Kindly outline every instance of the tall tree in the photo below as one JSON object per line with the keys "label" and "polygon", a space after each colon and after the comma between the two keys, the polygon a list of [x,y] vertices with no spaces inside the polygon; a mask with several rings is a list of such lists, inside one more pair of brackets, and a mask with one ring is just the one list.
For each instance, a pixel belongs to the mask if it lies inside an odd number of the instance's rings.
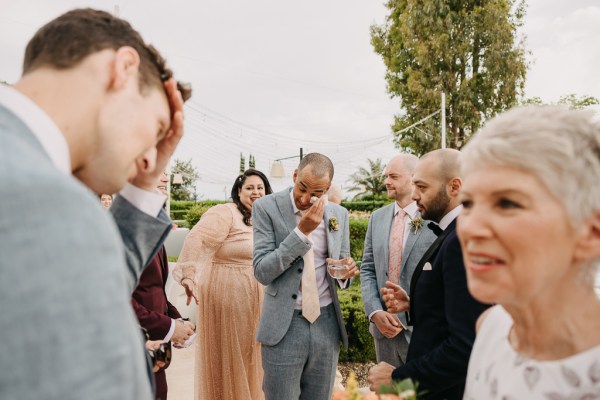
{"label": "tall tree", "polygon": [[242,174],[243,174],[246,169],[245,164],[245,159],[242,153],[240,153],[240,162],[239,173]]}
{"label": "tall tree", "polygon": [[385,167],[379,158],[374,161],[370,159],[367,159],[369,165],[368,169],[363,167],[359,167],[357,172],[356,172],[350,176],[349,181],[352,185],[348,190],[352,192],[356,191],[358,192],[355,198],[370,194],[374,197],[379,197],[386,191],[383,173]]}
{"label": "tall tree", "polygon": [[[195,200],[196,194],[196,182],[200,176],[195,167],[191,164],[191,160],[185,161],[175,159],[170,178],[171,182],[171,196],[172,200]],[[173,184],[173,179],[175,174],[180,174],[183,182],[182,184]]]}
{"label": "tall tree", "polygon": [[249,156],[249,168],[255,168],[255,159],[253,155],[251,153]]}
{"label": "tall tree", "polygon": [[440,116],[431,118],[414,128],[398,133],[441,108],[441,92],[446,93],[447,146],[455,148],[461,148],[485,120],[515,104],[524,87],[527,65],[523,40],[517,40],[517,28],[521,26],[525,11],[525,0],[389,0],[386,5],[390,12],[384,24],[371,26],[371,42],[376,52],[381,55],[387,68],[386,78],[388,93],[400,99],[401,113],[395,117],[392,129],[396,135],[396,144],[418,155],[440,147],[441,129]]}
{"label": "tall tree", "polygon": [[521,101],[519,105],[539,105],[537,106],[546,105],[564,105],[572,109],[584,109],[588,107],[600,104],[600,101],[596,97],[585,95],[577,95],[573,93],[561,96],[557,102],[547,102],[543,101],[540,97],[535,97],[527,98]]}

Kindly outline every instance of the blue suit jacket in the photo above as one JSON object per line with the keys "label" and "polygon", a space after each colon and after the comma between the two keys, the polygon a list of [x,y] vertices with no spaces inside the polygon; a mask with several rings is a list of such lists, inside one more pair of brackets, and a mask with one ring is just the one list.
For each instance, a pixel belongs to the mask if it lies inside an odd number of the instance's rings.
{"label": "blue suit jacket", "polygon": [[[256,338],[265,345],[272,346],[280,342],[288,330],[292,319],[297,295],[301,282],[303,267],[303,256],[311,246],[301,240],[294,230],[297,225],[290,197],[290,188],[284,190],[257,200],[253,205],[252,217],[254,232],[254,274],[258,281],[265,285],[265,293],[261,317]],[[347,209],[329,202],[325,207],[324,216],[327,233],[328,256],[334,260],[350,256],[349,231],[349,221]],[[342,343],[347,347],[347,336],[338,299],[335,280],[326,274],[340,330]],[[327,221],[332,217],[336,217],[339,223],[339,231],[330,231]]]}
{"label": "blue suit jacket", "polygon": [[[456,231],[456,219],[432,245],[417,266],[411,282],[409,323],[413,325],[413,335],[409,346],[406,364],[397,368],[391,376],[395,379],[411,378],[419,383],[421,389],[428,392],[423,399],[462,399],[470,354],[475,337],[475,326],[477,318],[488,306],[478,302],[468,292],[466,277],[460,244]],[[426,263],[431,263],[432,269],[422,270]]]}

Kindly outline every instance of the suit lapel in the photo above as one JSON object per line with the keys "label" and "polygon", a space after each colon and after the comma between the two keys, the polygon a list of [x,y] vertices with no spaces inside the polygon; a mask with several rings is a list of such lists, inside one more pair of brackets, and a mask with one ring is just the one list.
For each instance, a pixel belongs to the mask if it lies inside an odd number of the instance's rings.
{"label": "suit lapel", "polygon": [[282,218],[284,220],[289,232],[293,231],[297,225],[296,218],[292,204],[290,196],[290,187],[276,194],[275,200]]}
{"label": "suit lapel", "polygon": [[412,249],[417,239],[420,234],[420,232],[416,233],[415,234],[409,224],[409,231],[405,246],[404,247],[402,253],[402,271],[405,267],[405,265]]}
{"label": "suit lapel", "polygon": [[382,221],[388,221],[386,228],[383,233],[382,242],[384,244],[383,249],[383,253],[382,262],[380,267],[384,274],[388,272],[389,266],[389,257],[390,251],[389,246],[391,229],[393,224],[393,220],[395,207],[395,203],[393,203],[385,209],[385,213],[382,217]]}
{"label": "suit lapel", "polygon": [[327,244],[328,252],[328,256],[332,258],[334,247],[334,241],[335,239],[332,231],[330,231],[328,222],[331,217],[335,216],[330,206],[326,205],[324,209],[324,223],[325,227]]}

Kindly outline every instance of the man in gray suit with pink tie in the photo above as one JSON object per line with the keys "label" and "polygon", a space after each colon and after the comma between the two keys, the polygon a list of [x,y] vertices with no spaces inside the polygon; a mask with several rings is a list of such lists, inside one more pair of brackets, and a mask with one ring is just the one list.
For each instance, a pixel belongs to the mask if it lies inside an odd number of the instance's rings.
{"label": "man in gray suit with pink tie", "polygon": [[384,361],[396,367],[405,363],[412,332],[412,328],[408,326],[404,312],[397,314],[388,312],[382,299],[381,290],[388,280],[400,285],[405,291],[410,292],[410,281],[418,262],[436,238],[435,234],[427,227],[427,221],[422,219],[416,204],[411,197],[413,188],[412,177],[419,158],[410,154],[400,154],[391,159],[385,167],[385,182],[388,195],[394,202],[374,212],[370,218],[365,241],[361,271],[361,290],[366,315],[370,322],[370,332],[374,338],[377,362]]}
{"label": "man in gray suit with pink tie", "polygon": [[[264,372],[263,388],[267,400],[295,399],[318,400],[330,400],[339,352],[340,341],[347,347],[347,337],[335,285],[347,287],[349,279],[359,273],[354,261],[350,256],[348,210],[335,204],[327,202],[326,193],[333,177],[333,165],[327,157],[317,153],[310,153],[303,158],[294,174],[294,186],[256,201],[253,206],[254,246],[254,275],[265,287],[264,301],[257,337],[262,345],[262,360]],[[345,279],[334,280],[327,272],[327,265],[332,260],[343,260],[346,265]]]}

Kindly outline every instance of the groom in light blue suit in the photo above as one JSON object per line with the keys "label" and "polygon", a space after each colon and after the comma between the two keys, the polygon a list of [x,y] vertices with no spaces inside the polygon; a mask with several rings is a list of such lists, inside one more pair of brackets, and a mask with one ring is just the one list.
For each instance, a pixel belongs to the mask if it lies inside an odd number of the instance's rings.
{"label": "groom in light blue suit", "polygon": [[[412,330],[408,326],[404,313],[396,314],[388,313],[382,300],[381,291],[388,279],[390,252],[394,246],[399,246],[403,249],[399,281],[394,282],[400,285],[406,292],[410,292],[410,281],[418,262],[436,238],[435,234],[427,227],[425,220],[417,230],[410,221],[421,219],[416,204],[411,198],[412,192],[412,176],[418,160],[416,156],[408,154],[400,154],[389,161],[385,169],[385,180],[388,196],[394,202],[374,212],[370,219],[366,235],[361,270],[361,289],[365,312],[370,322],[370,332],[374,338],[377,362],[384,361],[396,367],[405,363]],[[392,227],[396,218],[403,218],[404,230],[403,239],[393,244],[390,240]],[[405,211],[401,216],[400,210]]]}
{"label": "groom in light blue suit", "polygon": [[[345,279],[338,280],[337,284],[344,288],[349,284],[349,279],[359,273],[354,261],[350,256],[348,210],[335,204],[327,202],[326,193],[333,177],[333,165],[327,157],[317,153],[310,153],[303,158],[294,174],[294,186],[256,201],[253,206],[254,246],[254,275],[265,287],[265,295],[257,337],[262,344],[262,360],[264,372],[263,388],[267,400],[330,400],[341,341],[347,348],[347,336],[336,290],[336,282],[327,272],[327,261],[343,259],[347,266]],[[315,306],[318,316],[315,320],[307,311],[309,292],[307,279],[311,268],[315,269],[312,283],[316,283]],[[314,267],[311,261],[304,262],[308,254],[314,254]]]}

